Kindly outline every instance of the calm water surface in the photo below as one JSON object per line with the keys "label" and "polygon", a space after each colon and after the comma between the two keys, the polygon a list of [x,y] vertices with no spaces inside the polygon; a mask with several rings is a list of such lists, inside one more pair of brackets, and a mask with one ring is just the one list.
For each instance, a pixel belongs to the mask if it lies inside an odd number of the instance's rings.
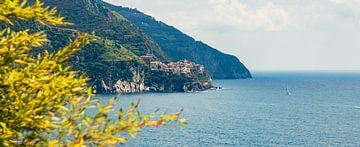
{"label": "calm water surface", "polygon": [[[122,96],[115,109],[126,106],[141,97],[141,111],[145,113],[151,113],[157,108],[164,112],[172,113],[182,108],[186,109],[183,115],[190,124],[186,127],[178,128],[164,127],[153,129],[146,129],[139,133],[138,139],[131,139],[127,146],[360,146],[360,74],[313,73],[255,73],[253,80],[215,80],[215,84],[225,88],[221,90],[196,93],[152,94],[132,95]],[[113,95],[102,95],[107,101]],[[288,88],[292,95],[287,95]]]}

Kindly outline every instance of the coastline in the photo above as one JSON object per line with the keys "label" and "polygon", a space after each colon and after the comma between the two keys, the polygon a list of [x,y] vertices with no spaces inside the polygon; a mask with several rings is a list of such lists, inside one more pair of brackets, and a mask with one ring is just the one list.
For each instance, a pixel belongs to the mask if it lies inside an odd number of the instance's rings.
{"label": "coastline", "polygon": [[96,92],[97,95],[110,94],[127,95],[138,94],[155,93],[188,93],[201,92],[211,90],[220,90],[223,88],[219,86],[215,86],[211,84],[210,86],[203,86],[203,88],[186,87],[184,84],[183,90],[184,89],[183,91],[171,90],[159,90],[161,91],[155,90],[150,90],[150,87],[146,87],[144,90],[138,91],[133,89],[132,91],[124,92],[117,92],[116,90],[104,92]]}
{"label": "coastline", "polygon": [[214,86],[214,87],[198,91],[193,91],[179,92],[175,91],[171,92],[155,92],[151,91],[137,92],[121,93],[95,93],[95,97],[97,97],[101,95],[110,95],[121,96],[126,95],[130,96],[134,95],[138,95],[155,94],[177,94],[194,93],[199,93],[203,92],[212,91],[222,90],[225,89],[219,86]]}

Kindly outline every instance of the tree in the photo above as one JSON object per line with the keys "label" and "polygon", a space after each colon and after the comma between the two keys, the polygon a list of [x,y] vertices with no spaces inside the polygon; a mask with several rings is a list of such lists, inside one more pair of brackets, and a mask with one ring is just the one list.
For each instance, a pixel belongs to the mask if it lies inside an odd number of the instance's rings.
{"label": "tree", "polygon": [[[111,100],[109,104],[103,105],[92,99],[93,95],[91,89],[86,87],[88,78],[76,71],[72,71],[70,66],[65,64],[68,59],[77,51],[97,37],[85,33],[75,32],[76,36],[67,46],[52,53],[50,53],[45,49],[42,54],[33,55],[32,51],[36,48],[42,47],[48,41],[45,32],[31,33],[27,30],[16,32],[12,31],[9,27],[0,32],[0,146],[77,146],[90,145],[109,146],[127,142],[127,136],[136,137],[136,132],[145,127],[154,127],[176,123],[185,124],[185,120],[179,118],[181,111],[177,113],[169,115],[162,114],[155,118],[154,114],[143,115],[137,110],[139,102],[131,104],[127,111],[119,109],[117,121],[113,121],[108,115],[115,101]],[[72,23],[65,22],[63,17],[59,16],[55,8],[44,7],[40,0],[30,5],[26,0],[0,0],[0,23],[6,23],[12,25],[14,19],[22,21],[34,21],[46,26],[69,25]],[[86,115],[87,109],[98,109],[98,112],[92,116]]]}

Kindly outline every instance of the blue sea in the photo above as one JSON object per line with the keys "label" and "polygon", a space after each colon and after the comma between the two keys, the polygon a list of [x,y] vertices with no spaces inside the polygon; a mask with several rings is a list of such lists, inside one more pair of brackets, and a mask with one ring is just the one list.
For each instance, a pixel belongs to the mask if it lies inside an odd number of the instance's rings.
{"label": "blue sea", "polygon": [[[130,140],[125,146],[360,146],[360,73],[332,73],[328,72],[314,73],[305,72],[289,73],[281,72],[275,73],[253,73],[254,78],[246,80],[214,80],[215,85],[222,86],[223,90],[213,90],[202,92],[192,93],[146,94],[129,95],[121,96],[115,110],[127,106],[130,102],[134,102],[141,98],[140,110],[144,113],[150,113],[159,107],[161,112],[173,113],[184,107],[183,117],[187,119],[189,124],[184,127],[171,127],[149,128],[139,132],[138,138]],[[101,95],[104,101],[110,99],[114,95]]]}

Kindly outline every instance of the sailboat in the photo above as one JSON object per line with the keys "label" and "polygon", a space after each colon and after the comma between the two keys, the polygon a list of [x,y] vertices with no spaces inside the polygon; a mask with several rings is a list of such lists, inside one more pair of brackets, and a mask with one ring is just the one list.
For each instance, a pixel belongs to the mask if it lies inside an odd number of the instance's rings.
{"label": "sailboat", "polygon": [[287,95],[291,96],[290,95],[292,94],[288,86],[286,88]]}

